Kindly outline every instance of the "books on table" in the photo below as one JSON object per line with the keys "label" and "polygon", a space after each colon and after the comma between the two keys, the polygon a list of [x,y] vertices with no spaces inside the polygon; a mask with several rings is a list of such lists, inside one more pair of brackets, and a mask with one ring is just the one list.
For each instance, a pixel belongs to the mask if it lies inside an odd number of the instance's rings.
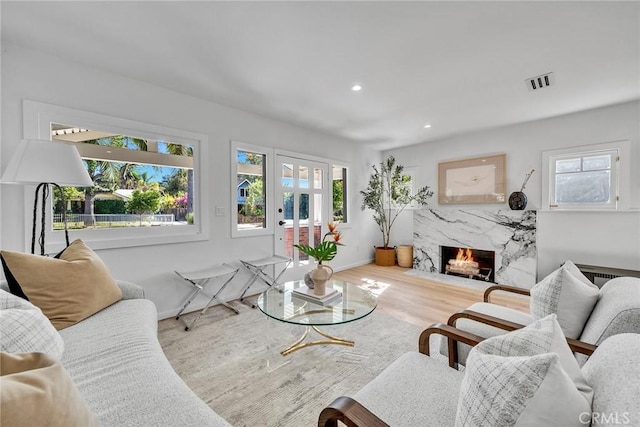
{"label": "books on table", "polygon": [[303,285],[298,288],[293,289],[293,295],[297,297],[305,300],[311,302],[322,305],[327,305],[335,302],[339,300],[342,296],[341,292],[333,288],[327,287],[324,295],[317,295],[314,293],[314,289],[310,289],[305,285]]}

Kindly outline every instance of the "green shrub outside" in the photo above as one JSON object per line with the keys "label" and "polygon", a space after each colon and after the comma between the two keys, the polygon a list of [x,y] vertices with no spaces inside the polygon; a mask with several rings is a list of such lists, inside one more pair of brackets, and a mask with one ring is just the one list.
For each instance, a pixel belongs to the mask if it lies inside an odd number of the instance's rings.
{"label": "green shrub outside", "polygon": [[121,200],[94,200],[94,210],[95,214],[126,214],[126,205],[125,201]]}

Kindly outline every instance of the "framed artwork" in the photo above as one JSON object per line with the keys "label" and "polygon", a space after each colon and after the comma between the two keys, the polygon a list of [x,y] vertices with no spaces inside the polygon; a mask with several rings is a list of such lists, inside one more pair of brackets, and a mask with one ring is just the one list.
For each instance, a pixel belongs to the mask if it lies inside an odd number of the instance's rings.
{"label": "framed artwork", "polygon": [[501,154],[460,160],[438,163],[438,204],[473,204],[496,203],[506,203],[506,154]]}

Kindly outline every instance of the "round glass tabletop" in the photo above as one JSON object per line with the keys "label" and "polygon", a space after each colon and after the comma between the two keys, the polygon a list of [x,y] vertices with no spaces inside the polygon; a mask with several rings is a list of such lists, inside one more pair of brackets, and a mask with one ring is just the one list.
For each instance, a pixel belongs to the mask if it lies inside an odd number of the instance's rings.
{"label": "round glass tabletop", "polygon": [[294,289],[304,286],[304,280],[285,282],[281,285],[272,287],[260,295],[257,302],[259,309],[268,316],[277,320],[293,324],[314,326],[327,325],[335,325],[349,322],[360,319],[368,315],[376,308],[378,298],[369,291],[361,288],[355,284],[340,280],[329,280],[326,285],[335,289],[342,295],[324,305],[304,299],[294,293]]}

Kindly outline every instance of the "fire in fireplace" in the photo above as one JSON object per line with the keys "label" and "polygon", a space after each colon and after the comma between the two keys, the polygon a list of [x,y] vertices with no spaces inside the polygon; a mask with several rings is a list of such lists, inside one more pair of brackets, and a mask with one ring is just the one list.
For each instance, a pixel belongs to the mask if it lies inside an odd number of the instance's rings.
{"label": "fire in fireplace", "polygon": [[494,282],[495,258],[495,252],[470,248],[465,248],[446,246],[441,246],[441,268],[440,273],[445,274],[450,274],[467,277],[473,279]]}

